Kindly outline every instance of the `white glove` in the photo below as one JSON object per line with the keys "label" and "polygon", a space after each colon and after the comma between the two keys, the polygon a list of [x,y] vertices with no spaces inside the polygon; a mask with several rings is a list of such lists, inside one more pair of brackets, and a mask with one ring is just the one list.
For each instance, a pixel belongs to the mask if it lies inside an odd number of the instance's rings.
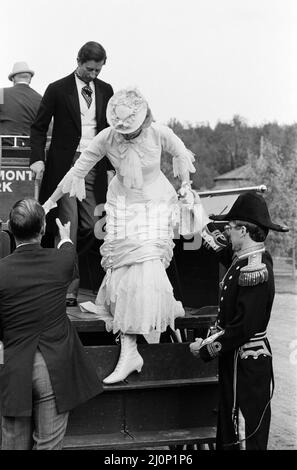
{"label": "white glove", "polygon": [[190,346],[190,350],[193,355],[197,357],[199,357],[200,353],[199,353],[203,339],[201,338],[195,338],[195,342],[191,343]]}
{"label": "white glove", "polygon": [[44,206],[42,206],[45,212],[45,214],[48,214],[50,211],[52,209],[56,207],[57,207],[57,203],[56,203],[49,198],[43,205]]}
{"label": "white glove", "polygon": [[33,173],[34,173],[35,177],[35,179],[42,179],[42,176],[44,171],[45,165],[43,161],[37,161],[30,165],[30,168]]}
{"label": "white glove", "polygon": [[182,203],[185,204],[189,205],[192,207],[193,207],[195,200],[195,194],[193,190],[191,188],[191,182],[183,181],[180,188],[178,191],[179,198]]}

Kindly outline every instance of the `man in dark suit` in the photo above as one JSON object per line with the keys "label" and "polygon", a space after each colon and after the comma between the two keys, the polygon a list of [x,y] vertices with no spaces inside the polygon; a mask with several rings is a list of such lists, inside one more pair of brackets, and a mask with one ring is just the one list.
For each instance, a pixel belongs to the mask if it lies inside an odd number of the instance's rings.
{"label": "man in dark suit", "polygon": [[[95,42],[88,42],[79,51],[77,61],[78,67],[72,74],[49,85],[42,100],[36,119],[31,128],[31,168],[38,179],[43,175],[40,193],[40,202],[44,203],[52,193],[60,181],[95,135],[107,126],[106,115],[106,106],[113,93],[111,85],[96,78],[106,61],[106,53],[103,47]],[[54,224],[54,218],[57,214],[62,222],[71,221],[71,238],[76,246],[78,234],[83,240],[84,249],[94,241],[94,226],[97,220],[94,215],[94,210],[99,203],[104,204],[107,187],[107,170],[113,170],[105,157],[90,172],[86,180],[86,199],[81,202],[66,195],[59,201],[58,208],[48,219],[48,230],[53,232]],[[78,263],[76,263],[75,275],[67,294],[67,306],[75,306],[79,285]],[[47,157],[45,162],[45,146],[47,129],[52,118],[53,122],[52,140]]]}
{"label": "man in dark suit", "polygon": [[[34,75],[34,71],[29,68],[26,62],[19,62],[14,64],[12,72],[9,74],[8,78],[13,82],[14,86],[0,90],[0,135],[24,135],[29,136],[31,126],[36,116],[42,97],[40,94],[30,87],[31,80]],[[5,141],[2,143],[10,143]]]}
{"label": "man in dark suit", "polygon": [[4,346],[4,365],[0,366],[2,426],[2,449],[28,449],[47,450],[60,449],[66,428],[69,410],[86,401],[102,391],[95,369],[87,357],[76,332],[66,314],[66,305],[65,298],[67,287],[72,277],[75,255],[75,249],[69,237],[69,223],[64,225],[57,219],[61,240],[58,248],[42,248],[40,244],[45,228],[45,214],[41,205],[33,199],[26,199],[17,202],[11,210],[9,220],[10,229],[16,239],[16,250],[10,255],[0,260],[0,339]]}

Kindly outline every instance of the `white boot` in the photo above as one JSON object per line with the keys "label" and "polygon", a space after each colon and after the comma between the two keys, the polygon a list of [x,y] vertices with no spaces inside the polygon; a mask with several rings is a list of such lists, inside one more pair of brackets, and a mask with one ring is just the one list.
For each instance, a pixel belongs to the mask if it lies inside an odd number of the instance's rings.
{"label": "white boot", "polygon": [[121,347],[120,356],[116,367],[114,371],[107,377],[103,381],[104,384],[111,384],[122,381],[130,374],[134,371],[140,372],[142,368],[143,364],[143,359],[137,350],[136,335],[125,334],[121,334],[120,338],[121,340]]}

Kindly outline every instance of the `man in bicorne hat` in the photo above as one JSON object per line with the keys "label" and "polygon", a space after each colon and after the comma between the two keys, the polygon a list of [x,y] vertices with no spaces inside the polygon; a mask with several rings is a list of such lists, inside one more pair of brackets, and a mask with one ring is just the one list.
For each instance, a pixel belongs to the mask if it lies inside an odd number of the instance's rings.
{"label": "man in bicorne hat", "polygon": [[30,132],[31,126],[36,116],[42,97],[42,96],[29,86],[34,75],[34,71],[30,68],[26,62],[18,62],[14,64],[11,74],[10,72],[8,79],[13,82],[14,86],[0,90],[0,135],[20,135],[29,136]]}
{"label": "man in bicorne hat", "polygon": [[213,220],[229,222],[222,234],[212,221],[205,228],[202,237],[211,241],[210,245],[216,250],[221,261],[228,270],[220,284],[220,292],[217,321],[206,340],[198,338],[190,346],[192,353],[207,362],[218,356],[219,372],[219,405],[217,429],[217,450],[257,449],[264,451],[267,447],[271,414],[270,403],[273,391],[272,353],[266,333],[267,327],[270,317],[275,292],[272,259],[270,255],[265,249],[264,242],[270,229],[281,232],[289,231],[287,227],[275,224],[271,220],[265,200],[262,195],[252,192],[246,192],[238,197],[231,209],[225,216],[211,216]]}

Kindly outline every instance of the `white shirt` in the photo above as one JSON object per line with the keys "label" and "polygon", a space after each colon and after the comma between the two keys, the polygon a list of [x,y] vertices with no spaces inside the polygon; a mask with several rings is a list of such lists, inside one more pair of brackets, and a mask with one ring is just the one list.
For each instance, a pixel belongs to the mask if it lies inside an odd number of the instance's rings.
{"label": "white shirt", "polygon": [[93,81],[89,82],[89,87],[93,90],[92,97],[92,102],[89,108],[88,107],[85,99],[82,94],[82,88],[87,84],[78,78],[75,73],[75,78],[79,99],[80,110],[81,118],[81,139],[78,146],[77,151],[82,152],[89,144],[97,133],[96,111],[95,96],[95,86]]}

